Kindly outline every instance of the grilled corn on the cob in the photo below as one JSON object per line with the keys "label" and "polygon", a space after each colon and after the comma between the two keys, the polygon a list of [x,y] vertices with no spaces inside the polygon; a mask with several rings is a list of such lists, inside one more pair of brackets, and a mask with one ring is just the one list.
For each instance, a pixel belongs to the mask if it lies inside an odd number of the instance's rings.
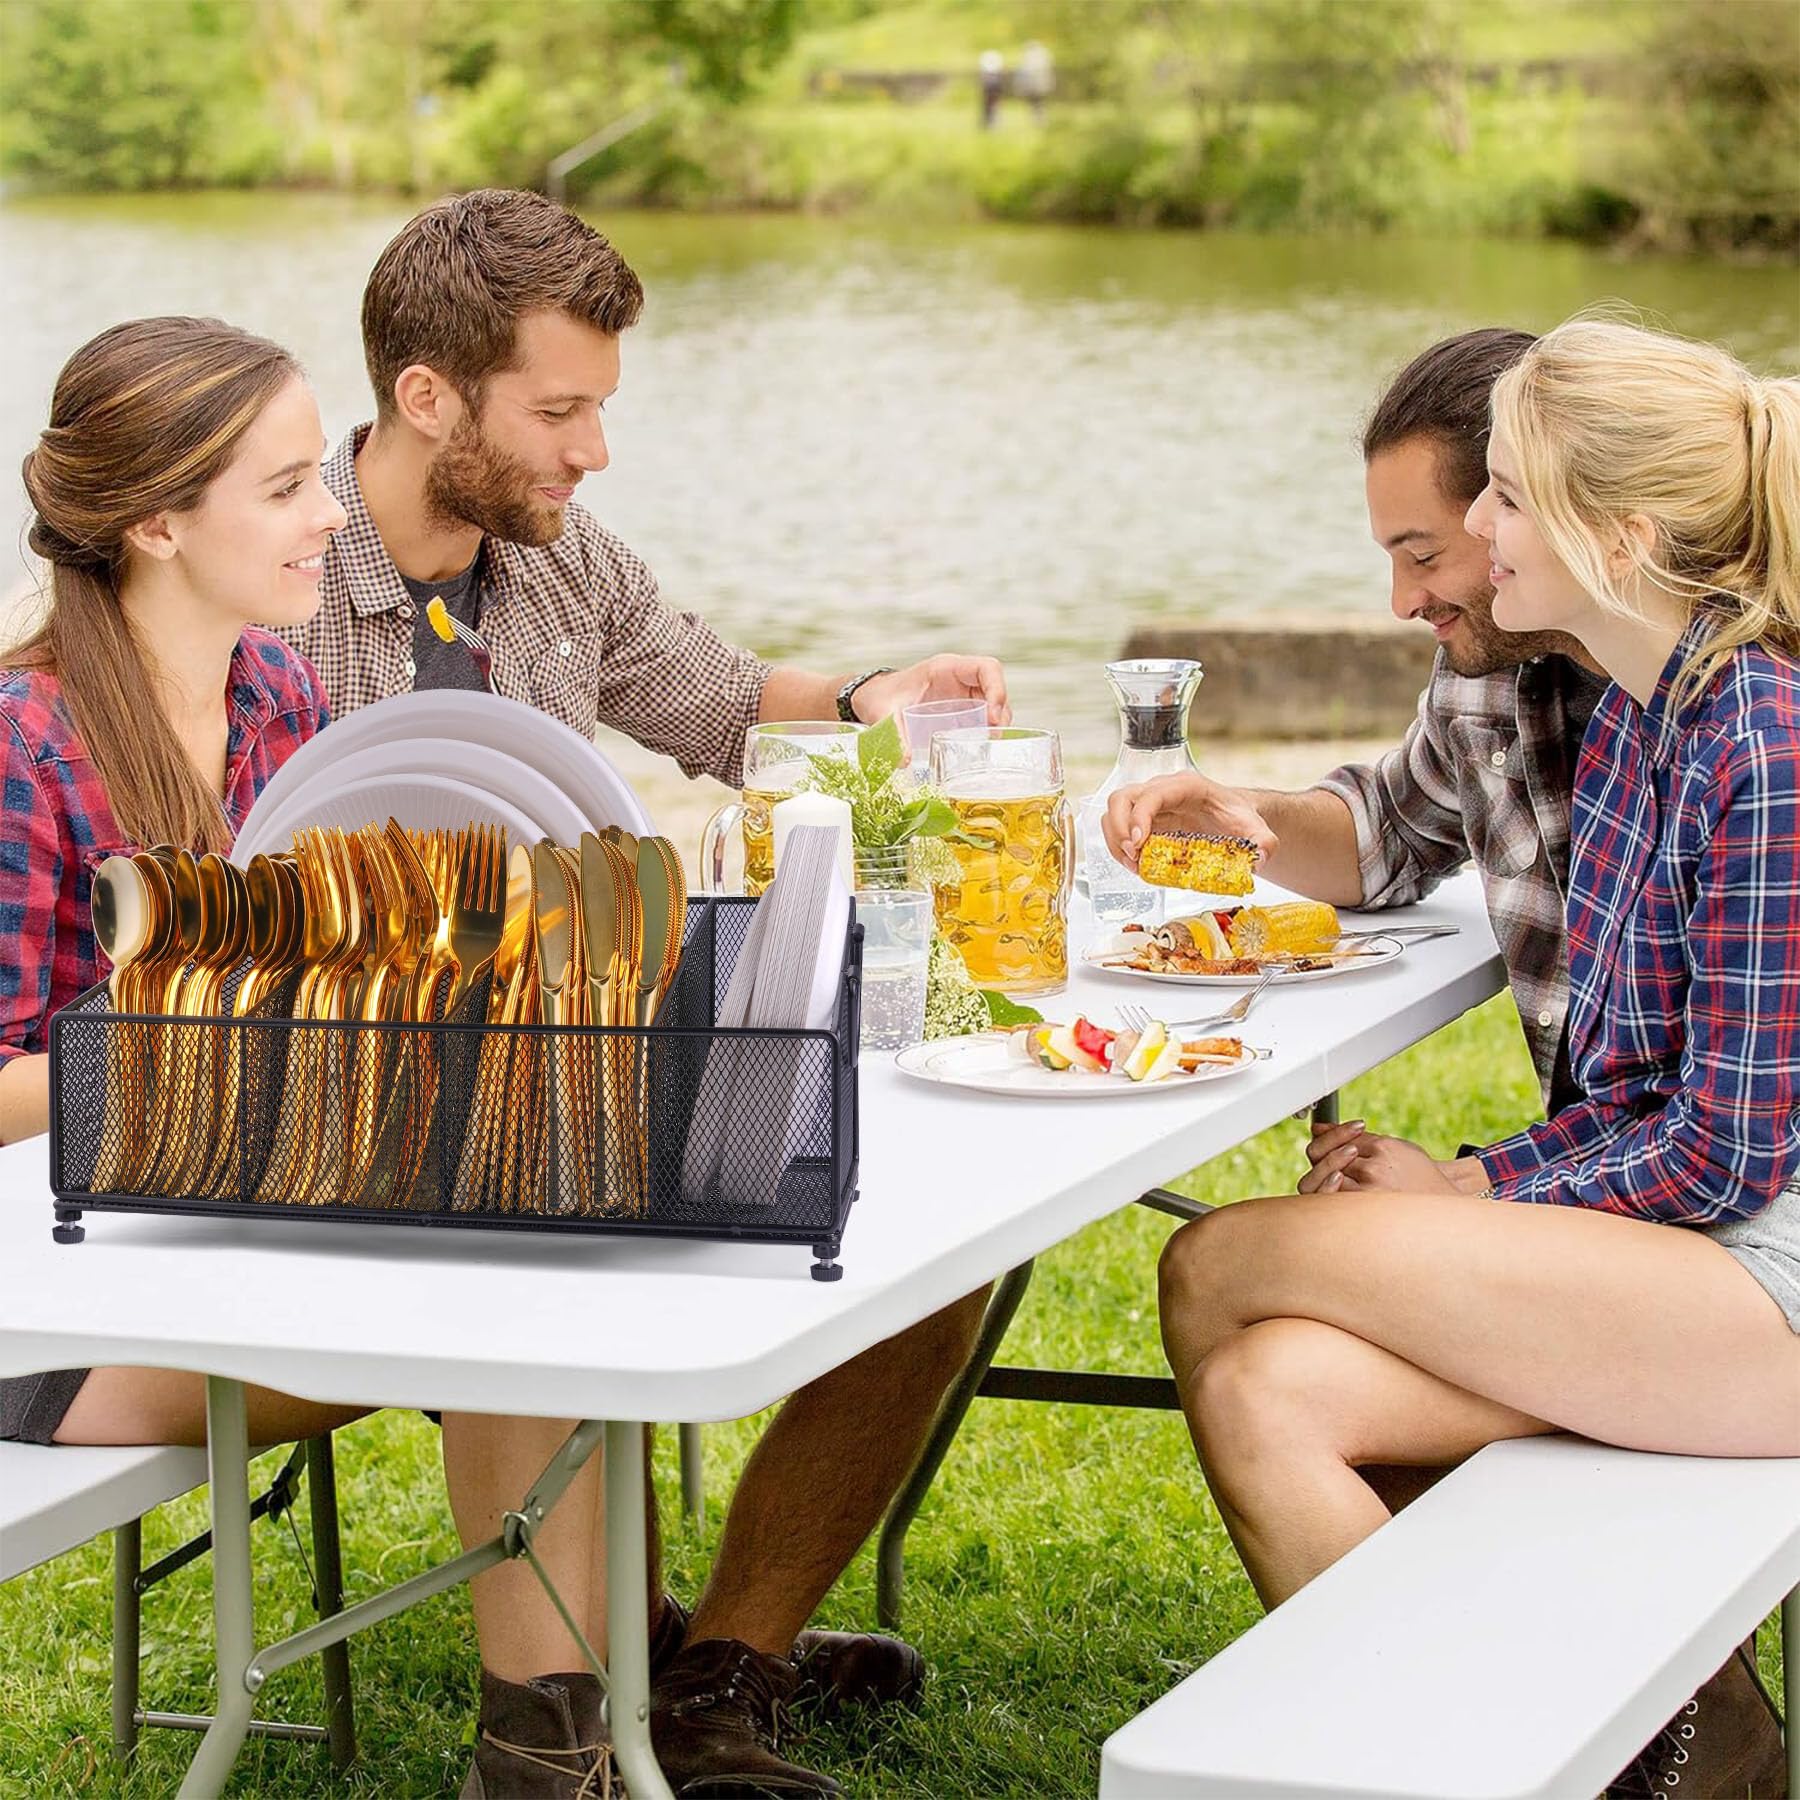
{"label": "grilled corn on the cob", "polygon": [[1252,891],[1255,847],[1248,839],[1160,833],[1151,835],[1141,848],[1138,871],[1142,879],[1149,884],[1223,895],[1242,895]]}
{"label": "grilled corn on the cob", "polygon": [[1331,949],[1341,933],[1336,909],[1326,902],[1296,901],[1265,907],[1245,907],[1238,909],[1229,926],[1228,937],[1233,954],[1240,957],[1258,957],[1282,954],[1317,954]]}

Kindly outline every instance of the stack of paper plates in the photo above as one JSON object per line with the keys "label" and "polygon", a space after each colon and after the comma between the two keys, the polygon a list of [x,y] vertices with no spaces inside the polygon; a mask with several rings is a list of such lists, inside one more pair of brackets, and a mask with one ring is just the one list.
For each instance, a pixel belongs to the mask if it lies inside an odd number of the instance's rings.
{"label": "stack of paper plates", "polygon": [[616,825],[643,836],[654,829],[632,790],[595,745],[535,708],[491,695],[457,690],[430,690],[389,699],[335,721],[288,760],[264,789],[237,837],[232,859],[244,866],[254,854],[286,850],[298,828],[335,825],[349,830],[395,818],[408,829],[458,828],[473,822],[502,825],[513,843],[545,839],[574,846],[583,831]]}

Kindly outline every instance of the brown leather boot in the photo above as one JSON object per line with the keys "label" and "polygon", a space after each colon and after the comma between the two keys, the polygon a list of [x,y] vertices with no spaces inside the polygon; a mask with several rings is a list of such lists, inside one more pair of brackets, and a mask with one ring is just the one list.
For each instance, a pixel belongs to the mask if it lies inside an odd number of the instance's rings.
{"label": "brown leather boot", "polygon": [[1735,1652],[1722,1669],[1708,1681],[1608,1789],[1608,1800],[1786,1800],[1789,1794],[1780,1716],[1756,1673],[1753,1638]]}
{"label": "brown leather boot", "polygon": [[650,1724],[654,1751],[673,1792],[683,1800],[736,1800],[746,1796],[788,1800],[828,1800],[844,1791],[831,1777],[788,1761],[780,1752],[788,1729],[788,1712],[801,1677],[790,1661],[759,1652],[738,1640],[712,1639],[686,1644],[655,1680]]}
{"label": "brown leather boot", "polygon": [[473,1762],[459,1800],[612,1800],[624,1790],[613,1778],[611,1745],[601,1724],[601,1692],[598,1680],[589,1673],[550,1674],[521,1685],[500,1680],[483,1667],[481,1674],[480,1724]]}
{"label": "brown leather boot", "polygon": [[831,1719],[847,1706],[874,1708],[893,1704],[918,1707],[925,1679],[925,1660],[917,1649],[899,1639],[882,1635],[808,1630],[796,1638],[792,1658],[801,1679],[793,1700],[795,1708],[812,1707],[822,1718]]}

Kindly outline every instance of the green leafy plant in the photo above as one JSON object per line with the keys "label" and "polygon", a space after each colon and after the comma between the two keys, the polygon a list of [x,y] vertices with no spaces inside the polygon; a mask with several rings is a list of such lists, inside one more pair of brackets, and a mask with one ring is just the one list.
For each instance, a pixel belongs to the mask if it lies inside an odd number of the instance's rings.
{"label": "green leafy plant", "polygon": [[843,800],[851,807],[853,844],[857,850],[876,850],[896,847],[923,838],[941,838],[955,830],[955,813],[942,798],[928,791],[907,792],[895,780],[904,760],[898,723],[891,717],[858,736],[855,763],[836,757],[814,757],[808,787]]}

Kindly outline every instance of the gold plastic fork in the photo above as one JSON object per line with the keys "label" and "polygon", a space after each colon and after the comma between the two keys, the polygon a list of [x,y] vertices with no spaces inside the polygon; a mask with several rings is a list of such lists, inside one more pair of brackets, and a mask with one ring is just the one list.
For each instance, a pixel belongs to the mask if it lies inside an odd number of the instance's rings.
{"label": "gold plastic fork", "polygon": [[445,1010],[446,1018],[453,1018],[463,999],[492,962],[501,944],[506,918],[507,845],[504,829],[491,825],[472,827],[459,854],[455,896],[449,919],[449,947],[457,969]]}

